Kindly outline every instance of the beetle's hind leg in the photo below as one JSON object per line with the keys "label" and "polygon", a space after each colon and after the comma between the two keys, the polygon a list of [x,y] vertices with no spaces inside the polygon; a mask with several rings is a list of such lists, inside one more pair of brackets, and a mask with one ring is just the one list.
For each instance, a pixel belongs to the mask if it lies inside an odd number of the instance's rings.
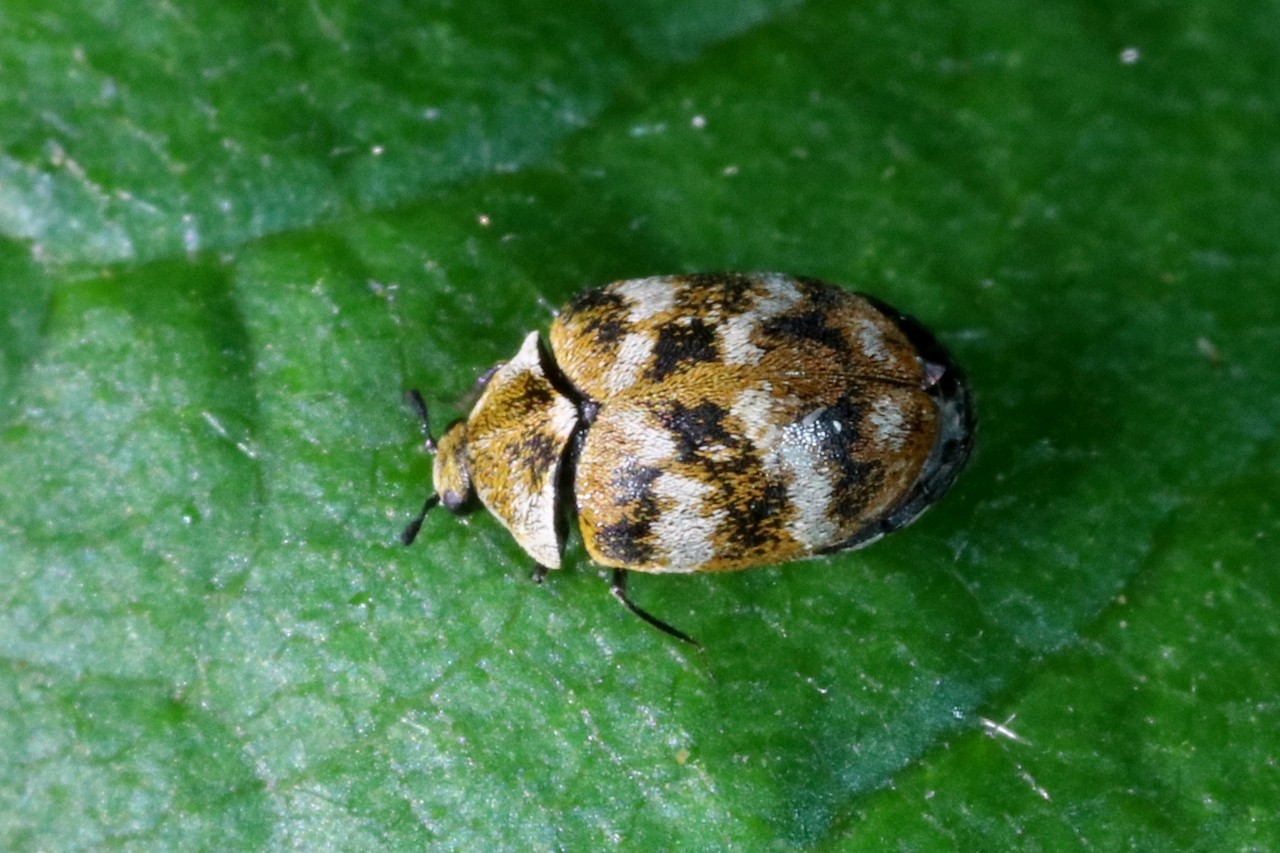
{"label": "beetle's hind leg", "polygon": [[622,603],[631,612],[655,628],[695,647],[701,648],[701,644],[687,634],[647,612],[631,601],[626,592],[627,572],[622,569],[614,569],[611,578],[610,590],[614,597]]}

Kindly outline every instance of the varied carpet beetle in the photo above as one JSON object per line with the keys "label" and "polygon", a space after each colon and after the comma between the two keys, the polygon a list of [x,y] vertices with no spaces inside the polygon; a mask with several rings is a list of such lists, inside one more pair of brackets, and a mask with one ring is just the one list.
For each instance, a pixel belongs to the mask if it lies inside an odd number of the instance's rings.
{"label": "varied carpet beetle", "polygon": [[[476,495],[537,564],[536,578],[561,564],[566,510],[572,505],[586,550],[592,561],[613,569],[612,591],[628,608],[661,629],[692,643],[692,639],[635,606],[625,593],[626,572],[710,572],[746,569],[865,545],[913,521],[950,486],[970,453],[974,421],[967,383],[947,352],[922,325],[879,301],[817,280],[777,274],[703,274],[625,280],[584,292],[558,313],[551,326],[548,347],[531,331],[514,357],[482,377],[480,395],[468,417],[453,423],[429,449],[435,452],[434,491],[401,538],[408,545],[436,502],[457,513]],[[421,396],[410,392],[425,421]]]}

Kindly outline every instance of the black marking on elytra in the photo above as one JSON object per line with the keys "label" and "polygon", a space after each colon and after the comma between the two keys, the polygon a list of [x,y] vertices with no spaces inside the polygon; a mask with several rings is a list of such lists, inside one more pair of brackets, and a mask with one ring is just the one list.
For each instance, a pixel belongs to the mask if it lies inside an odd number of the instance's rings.
{"label": "black marking on elytra", "polygon": [[655,344],[653,362],[647,373],[648,378],[655,383],[660,382],[685,367],[694,364],[719,361],[716,330],[701,319],[695,317],[684,322],[672,322],[661,325],[657,331],[657,340]]}
{"label": "black marking on elytra", "polygon": [[738,558],[752,551],[773,543],[782,538],[783,528],[792,508],[785,483],[778,481],[768,480],[759,495],[754,495],[746,504],[743,512],[730,513],[722,524],[729,543],[725,557]]}
{"label": "black marking on elytra", "polygon": [[846,397],[821,411],[815,419],[811,427],[816,452],[826,459],[836,477],[832,487],[833,495],[831,510],[837,517],[851,521],[858,519],[864,510],[869,497],[878,486],[882,468],[877,463],[857,458],[861,424],[865,407]]}
{"label": "black marking on elytra", "polygon": [[715,314],[719,320],[738,315],[754,307],[756,283],[751,277],[738,273],[722,273],[718,274],[696,274],[683,277],[684,287],[679,290],[676,308],[680,314]]}
{"label": "black marking on elytra", "polygon": [[801,293],[815,307],[823,310],[834,309],[843,305],[856,295],[834,286],[821,280],[808,277],[801,277],[796,279]]}
{"label": "black marking on elytra", "polygon": [[870,497],[879,491],[883,474],[882,468],[878,463],[863,460],[843,459],[836,468],[839,473],[833,486],[830,510],[836,517],[850,523],[861,521]]}
{"label": "black marking on elytra", "polygon": [[609,288],[599,288],[579,294],[570,304],[566,310],[567,314],[583,314],[578,320],[581,324],[583,333],[596,343],[611,344],[620,339],[626,331],[627,325],[624,321],[628,307],[627,301],[621,294]]}
{"label": "black marking on elytra", "polygon": [[616,495],[615,504],[622,505],[633,503],[645,503],[653,500],[652,484],[663,472],[659,467],[631,463],[617,470],[611,484]]}
{"label": "black marking on elytra", "polygon": [[602,555],[608,558],[629,565],[636,566],[648,564],[653,558],[654,548],[649,538],[651,525],[650,521],[626,517],[615,523],[602,526],[596,530],[596,546]]}
{"label": "black marking on elytra", "polygon": [[602,554],[629,565],[641,565],[651,561],[654,551],[651,535],[652,524],[662,512],[652,488],[653,483],[663,472],[656,467],[631,464],[625,466],[616,473],[612,483],[616,496],[615,505],[628,507],[626,515],[619,521],[596,528],[596,544]]}
{"label": "black marking on elytra", "polygon": [[724,427],[724,420],[728,413],[724,408],[710,401],[705,401],[689,408],[676,400],[656,410],[654,414],[662,425],[668,429],[676,441],[679,461],[689,463],[700,463],[707,459],[707,451],[712,448],[735,449],[744,440]]}
{"label": "black marking on elytra", "polygon": [[585,290],[579,293],[573,298],[565,309],[565,313],[570,314],[581,312],[592,312],[611,313],[626,308],[626,299],[614,289],[609,287],[602,287]]}
{"label": "black marking on elytra", "polygon": [[865,407],[848,397],[843,397],[835,403],[822,409],[813,420],[810,428],[811,434],[817,443],[817,448],[826,458],[837,461],[851,458],[860,439],[860,429]]}
{"label": "black marking on elytra", "polygon": [[785,482],[767,480],[761,455],[752,442],[726,427],[725,420],[730,414],[722,407],[706,400],[695,406],[686,406],[674,401],[654,413],[675,440],[677,462],[694,466],[706,475],[701,480],[715,489],[715,495],[708,498],[707,505],[735,507],[720,524],[726,540],[725,552],[719,555],[729,559],[738,559],[778,539],[790,511],[790,503]]}
{"label": "black marking on elytra", "polygon": [[761,325],[765,336],[791,341],[804,340],[813,341],[841,355],[847,354],[849,349],[845,335],[842,331],[828,324],[831,314],[829,310],[819,307],[813,307],[805,310],[789,312],[766,319]]}

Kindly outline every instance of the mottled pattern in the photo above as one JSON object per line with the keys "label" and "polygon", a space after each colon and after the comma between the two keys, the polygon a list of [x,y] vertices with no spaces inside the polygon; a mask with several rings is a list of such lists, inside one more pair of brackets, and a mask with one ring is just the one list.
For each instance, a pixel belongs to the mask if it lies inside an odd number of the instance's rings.
{"label": "mottled pattern", "polygon": [[899,326],[900,318],[870,301],[821,282],[778,275],[704,275],[619,282],[580,296],[557,317],[550,336],[560,372],[599,409],[579,452],[574,485],[581,529],[590,556],[603,565],[648,571],[706,571],[738,569],[805,556],[852,541],[911,496],[940,433],[926,365]]}
{"label": "mottled pattern", "polygon": [[650,562],[655,555],[649,543],[652,539],[652,526],[661,511],[652,485],[662,472],[658,467],[641,465],[633,460],[626,460],[610,483],[610,491],[615,500],[625,504],[630,511],[595,529],[595,538],[601,548],[629,565],[641,565]]}
{"label": "mottled pattern", "polygon": [[644,377],[648,382],[656,384],[663,382],[673,374],[687,370],[694,365],[713,363],[720,361],[716,329],[701,318],[682,317],[673,322],[665,323],[655,329],[656,340],[650,342],[651,355],[648,359]]}
{"label": "mottled pattern", "polygon": [[558,568],[563,542],[556,525],[561,500],[575,500],[586,551],[599,564],[642,571],[680,572],[742,569],[864,544],[914,519],[950,485],[969,454],[973,421],[967,388],[945,351],[920,324],[883,304],[824,283],[777,274],[660,277],[619,282],[583,293],[560,313],[549,331],[553,362],[531,332],[512,361],[495,368],[470,416],[440,437],[434,477],[441,504],[457,510],[473,491],[539,565]]}

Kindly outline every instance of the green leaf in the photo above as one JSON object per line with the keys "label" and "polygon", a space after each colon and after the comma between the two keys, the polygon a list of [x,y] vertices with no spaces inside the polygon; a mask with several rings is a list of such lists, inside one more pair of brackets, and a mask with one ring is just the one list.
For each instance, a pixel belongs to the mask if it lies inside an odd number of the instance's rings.
{"label": "green leaf", "polygon": [[[880,6],[787,0],[573,4],[161,4],[61,0],[0,11],[0,662],[0,847],[7,849],[640,849],[1269,848],[1280,846],[1280,680],[1273,659],[1279,633],[1280,315],[1278,12],[1274,4]],[[677,644],[620,609],[575,542],[563,571],[534,587],[528,560],[492,517],[431,515],[412,549],[397,537],[429,489],[430,467],[402,390],[422,387],[437,423],[461,414],[470,385],[579,288],[623,277],[711,269],[772,269],[819,276],[876,294],[931,325],[970,373],[980,420],[977,454],[951,494],[915,526],[867,550],[725,576],[633,577],[632,597],[701,641],[703,653]]]}

